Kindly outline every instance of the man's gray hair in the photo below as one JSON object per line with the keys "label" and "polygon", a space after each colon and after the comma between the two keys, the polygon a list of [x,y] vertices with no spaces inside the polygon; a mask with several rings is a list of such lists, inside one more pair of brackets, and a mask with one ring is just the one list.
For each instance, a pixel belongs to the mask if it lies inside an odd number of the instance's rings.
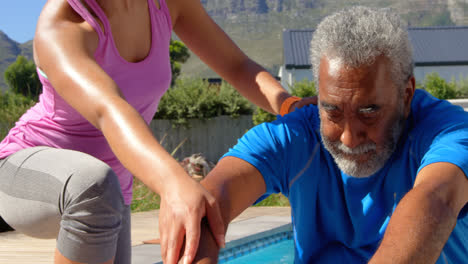
{"label": "man's gray hair", "polygon": [[335,13],[325,18],[318,26],[313,36],[311,43],[311,60],[315,82],[318,84],[319,80],[319,69],[320,61],[324,55],[329,59],[334,58],[339,58],[344,65],[355,67],[372,64],[378,56],[384,55],[389,60],[391,64],[392,77],[396,86],[403,90],[404,86],[413,73],[412,47],[408,35],[406,23],[395,13],[387,9],[378,9],[363,7],[352,7],[352,8]]}

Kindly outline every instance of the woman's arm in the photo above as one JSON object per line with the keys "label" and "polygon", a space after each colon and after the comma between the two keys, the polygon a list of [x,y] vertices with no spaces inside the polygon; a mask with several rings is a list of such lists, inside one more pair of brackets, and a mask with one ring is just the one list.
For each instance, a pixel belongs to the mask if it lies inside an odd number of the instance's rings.
{"label": "woman's arm", "polygon": [[[191,179],[179,164],[164,149],[153,136],[151,131],[138,112],[130,105],[126,101],[116,84],[96,62],[93,55],[98,43],[97,35],[92,28],[79,17],[71,8],[66,1],[53,1],[48,2],[39,20],[34,44],[37,65],[46,73],[50,81],[60,96],[92,124],[103,133],[112,150],[125,167],[151,189],[161,195],[161,206],[166,215],[165,219],[181,219],[172,225],[173,228],[164,231],[175,236],[184,236],[179,230],[186,230],[188,242],[186,248],[188,253],[194,255],[198,243],[200,218],[207,214],[214,230],[220,235],[224,234],[223,226],[218,207],[214,198],[200,185]],[[169,244],[169,247],[176,247],[179,245]]]}
{"label": "woman's arm", "polygon": [[252,102],[265,110],[275,114],[279,114],[282,102],[291,95],[262,67],[247,57],[211,18],[207,14],[199,0],[176,0],[167,2],[173,17],[173,25],[174,31],[183,42],[204,62],[224,79],[234,86],[241,94]]}

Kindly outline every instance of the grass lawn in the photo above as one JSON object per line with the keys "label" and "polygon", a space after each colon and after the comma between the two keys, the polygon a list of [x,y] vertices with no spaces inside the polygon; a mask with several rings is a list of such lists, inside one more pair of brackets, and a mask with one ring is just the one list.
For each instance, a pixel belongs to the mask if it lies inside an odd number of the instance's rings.
{"label": "grass lawn", "polygon": [[134,177],[133,190],[133,199],[131,205],[131,212],[139,212],[152,210],[159,209],[160,205],[160,197],[143,184],[141,181]]}
{"label": "grass lawn", "polygon": [[[142,182],[135,178],[134,177],[133,194],[133,200],[131,206],[132,212],[139,212],[151,210],[159,209],[160,203],[160,197],[156,194],[149,190]],[[272,194],[261,202],[254,206],[289,206],[289,202],[287,198],[281,194]]]}

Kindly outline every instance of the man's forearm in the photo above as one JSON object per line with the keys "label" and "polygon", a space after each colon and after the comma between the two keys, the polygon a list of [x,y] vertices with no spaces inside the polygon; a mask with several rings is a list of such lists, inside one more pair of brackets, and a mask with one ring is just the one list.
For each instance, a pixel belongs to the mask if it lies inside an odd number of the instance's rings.
{"label": "man's forearm", "polygon": [[436,195],[428,194],[424,188],[416,188],[411,191],[401,200],[392,217],[387,228],[385,235],[379,248],[369,263],[435,263],[437,260],[456,223],[457,217],[451,209],[440,199]]}
{"label": "man's forearm", "polygon": [[217,263],[218,259],[219,250],[220,250],[218,245],[216,241],[209,228],[208,223],[205,217],[201,223],[201,231],[199,247],[193,263],[204,264]]}
{"label": "man's forearm", "polygon": [[[221,213],[226,231],[230,221],[242,212],[265,192],[265,183],[262,176],[258,170],[247,162],[235,157],[224,157],[218,164],[201,183],[217,200],[219,204]],[[216,263],[219,251],[218,247],[210,230],[207,226],[206,221],[202,221],[202,225],[200,241],[196,259],[200,263]]]}

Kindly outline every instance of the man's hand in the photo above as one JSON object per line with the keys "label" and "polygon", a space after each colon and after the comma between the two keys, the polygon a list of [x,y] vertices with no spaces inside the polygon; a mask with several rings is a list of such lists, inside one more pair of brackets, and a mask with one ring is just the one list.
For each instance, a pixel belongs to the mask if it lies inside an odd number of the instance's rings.
{"label": "man's hand", "polygon": [[[224,230],[227,230],[228,223],[237,216],[249,206],[253,204],[265,191],[266,187],[262,176],[256,168],[247,162],[238,158],[229,156],[222,159],[201,183],[217,200],[221,209],[221,213],[225,226]],[[207,221],[202,221],[200,240],[198,251],[194,260],[197,263],[217,263],[219,247],[216,243],[215,237],[208,226]]]}
{"label": "man's hand", "polygon": [[220,248],[217,243],[212,233],[209,228],[208,221],[204,218],[201,224],[201,231],[200,242],[197,253],[194,259],[194,263],[201,264],[209,264],[213,263],[213,264],[218,262],[218,257]]}
{"label": "man's hand", "polygon": [[202,218],[206,216],[212,231],[216,235],[218,246],[224,246],[224,225],[218,204],[215,198],[199,184],[188,177],[186,181],[180,182],[172,187],[168,192],[161,196],[161,206],[159,218],[159,227],[161,239],[161,252],[164,263],[176,263],[179,258],[179,254],[183,245],[185,234],[185,242],[184,255],[182,259],[183,263],[191,263],[195,256],[199,244],[200,236],[200,223]]}

